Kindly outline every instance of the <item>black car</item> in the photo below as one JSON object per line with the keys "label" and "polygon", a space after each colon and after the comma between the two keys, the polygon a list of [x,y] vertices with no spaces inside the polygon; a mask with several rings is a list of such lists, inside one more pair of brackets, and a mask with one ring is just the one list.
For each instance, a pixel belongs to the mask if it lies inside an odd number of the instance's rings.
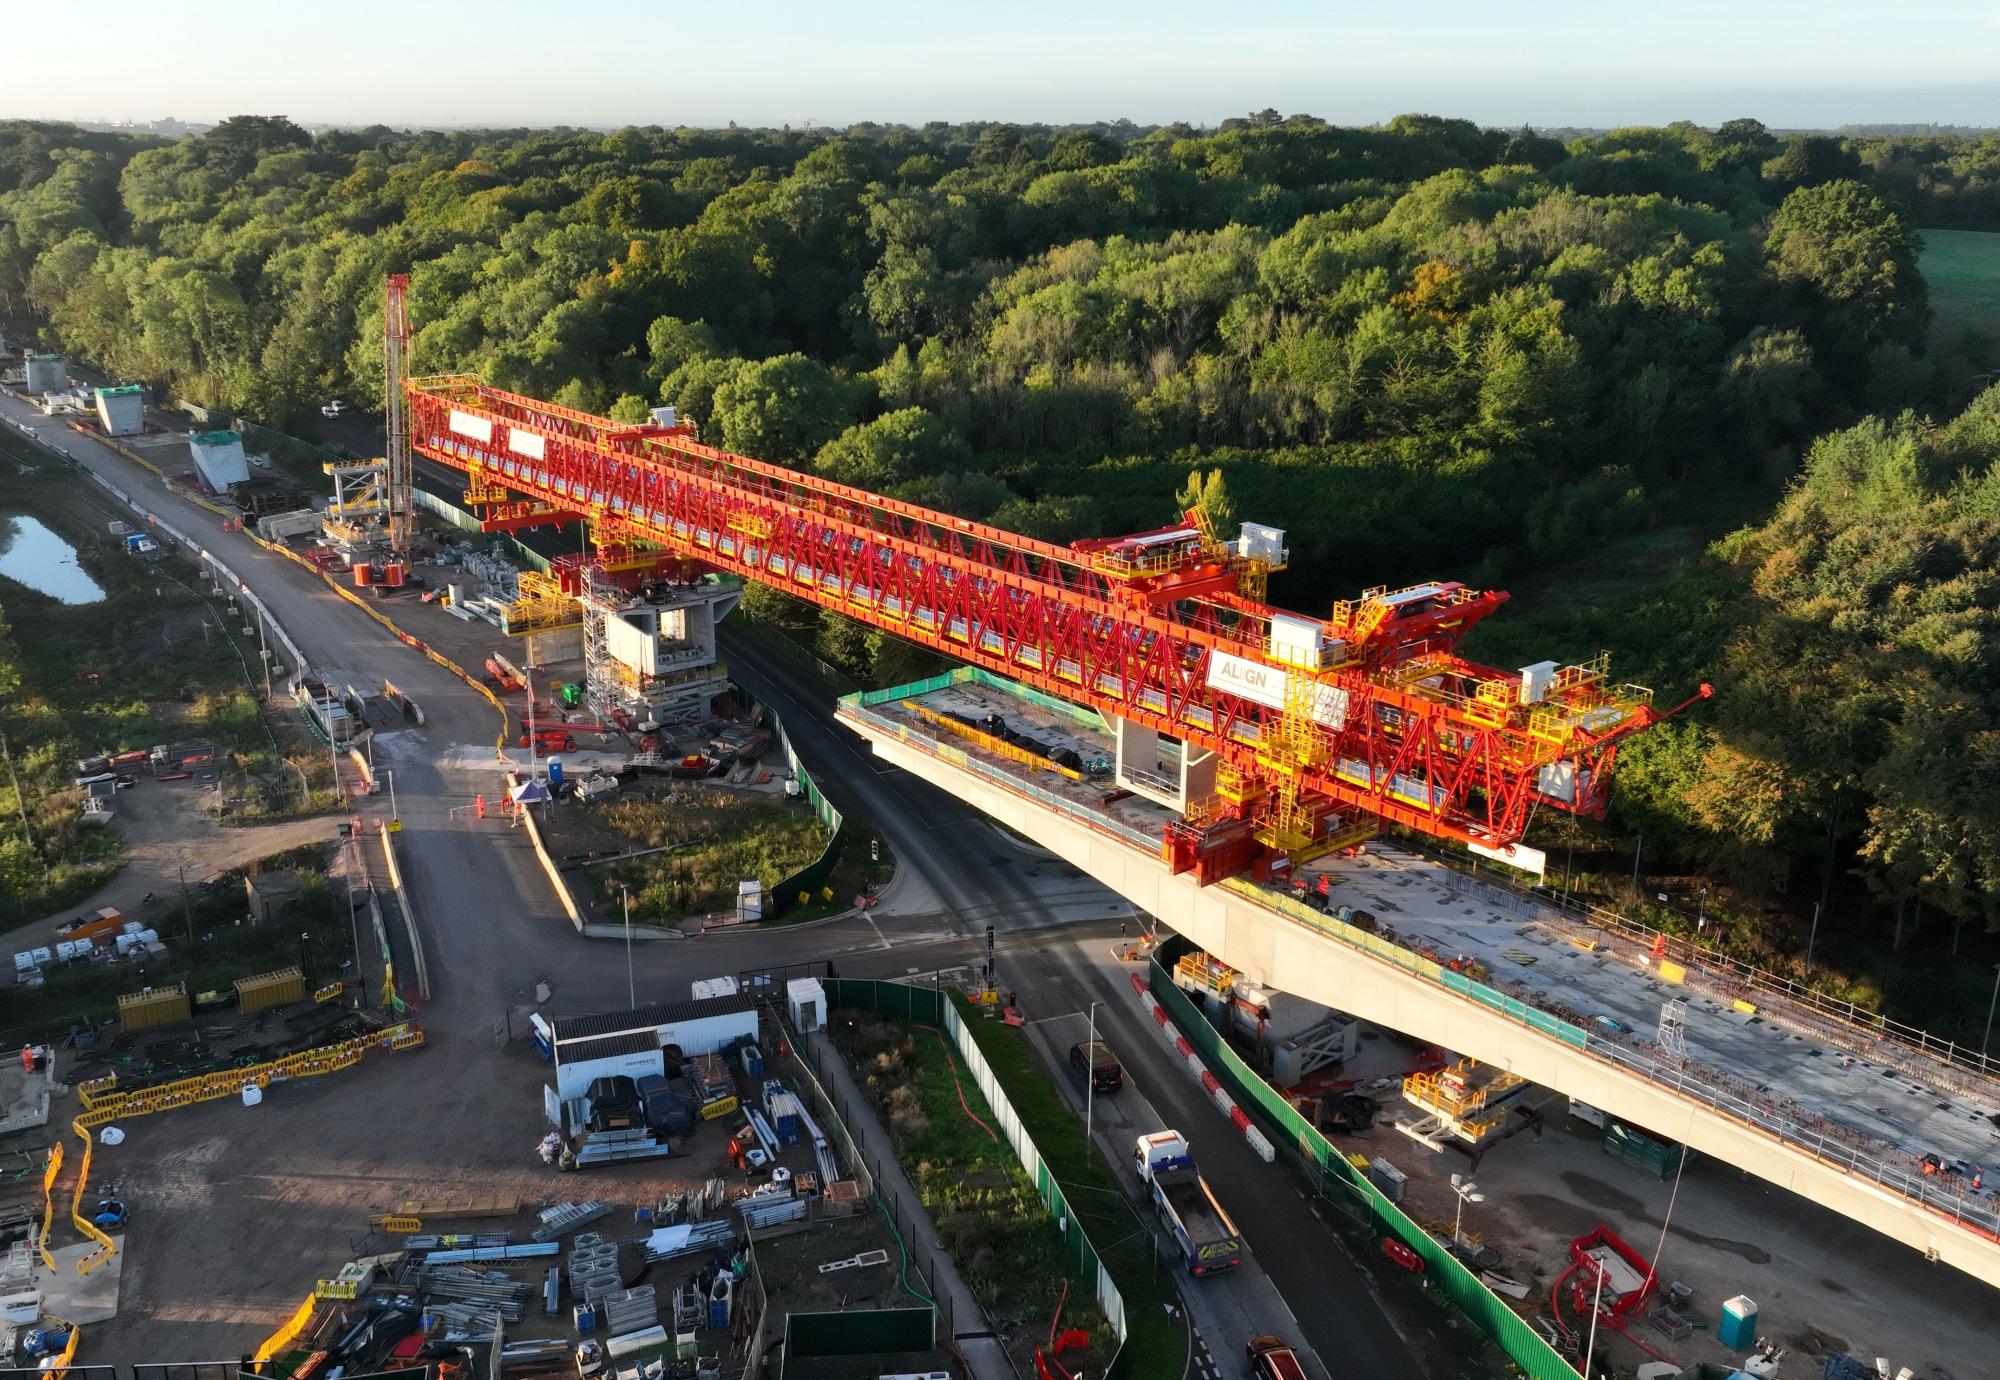
{"label": "black car", "polygon": [[1097,1092],[1110,1092],[1122,1087],[1124,1076],[1122,1066],[1107,1045],[1101,1040],[1080,1042],[1073,1046],[1070,1055],[1071,1066],[1086,1076]]}

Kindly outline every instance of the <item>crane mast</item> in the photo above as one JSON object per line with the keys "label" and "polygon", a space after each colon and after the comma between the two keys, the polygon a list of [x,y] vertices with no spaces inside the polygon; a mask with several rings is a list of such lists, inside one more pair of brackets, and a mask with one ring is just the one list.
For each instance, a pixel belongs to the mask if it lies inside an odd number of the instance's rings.
{"label": "crane mast", "polygon": [[387,536],[392,555],[398,559],[408,558],[414,530],[414,463],[410,444],[409,403],[405,377],[410,335],[406,298],[409,275],[393,273],[386,278],[384,324],[384,385],[385,389]]}

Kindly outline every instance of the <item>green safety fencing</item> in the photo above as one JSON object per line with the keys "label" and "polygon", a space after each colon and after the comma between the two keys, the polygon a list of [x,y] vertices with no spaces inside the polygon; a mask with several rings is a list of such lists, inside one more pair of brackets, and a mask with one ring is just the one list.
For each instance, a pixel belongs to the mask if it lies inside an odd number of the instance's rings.
{"label": "green safety fencing", "polygon": [[1073,1208],[959,1013],[944,992],[899,983],[867,979],[825,979],[829,1011],[845,1007],[862,1008],[884,1018],[940,1027],[949,1035],[956,1053],[994,1113],[996,1126],[1006,1138],[1028,1178],[1077,1257],[1081,1278],[1095,1281],[1095,1295],[1121,1345],[1106,1372],[1109,1377],[1123,1376],[1124,1341],[1128,1330],[1123,1297]]}
{"label": "green safety fencing", "polygon": [[1587,1047],[1587,1035],[1582,1029],[1530,1004],[1503,994],[1458,972],[1442,969],[1436,976],[1440,983],[1455,992],[1493,1009],[1541,1033],[1546,1034],[1579,1048]]}
{"label": "green safety fencing", "polygon": [[793,778],[799,783],[802,794],[831,833],[828,843],[819,856],[804,867],[774,884],[769,893],[770,910],[773,915],[782,915],[796,905],[800,892],[814,897],[828,884],[844,852],[849,834],[844,816],[824,795],[790,740],[777,713],[738,687],[736,693],[748,700],[753,708],[762,707]]}
{"label": "green safety fencing", "polygon": [[[288,434],[239,417],[232,425],[241,435],[247,452],[261,452],[317,467],[329,464],[340,465],[358,463],[319,446]],[[331,478],[326,483],[331,488]]]}
{"label": "green safety fencing", "polygon": [[1426,1280],[1441,1291],[1534,1380],[1578,1380],[1578,1374],[1541,1335],[1486,1286],[1440,1242],[1380,1193],[1375,1185],[1278,1092],[1239,1059],[1220,1034],[1173,982],[1170,963],[1190,946],[1178,940],[1163,947],[1149,963],[1148,983],[1152,994],[1232,1096],[1274,1133],[1273,1140],[1297,1155],[1309,1177],[1330,1202],[1373,1229],[1401,1242],[1424,1261]]}
{"label": "green safety fencing", "polygon": [[939,990],[871,979],[823,979],[829,1012],[844,1007],[863,1009],[886,1019],[932,1025],[940,1025],[944,1007],[948,1004]]}
{"label": "green safety fencing", "polygon": [[[480,533],[480,520],[461,508],[419,487],[413,494],[415,508],[442,518],[457,528],[476,534]],[[494,538],[510,558],[546,575],[552,565],[548,558],[530,548],[511,535],[501,535]]]}
{"label": "green safety fencing", "polygon": [[958,683],[958,672],[954,671],[929,678],[925,680],[879,690],[857,692],[840,698],[841,704],[857,704],[868,707],[887,702],[918,697]]}
{"label": "green safety fencing", "polygon": [[795,1360],[841,1356],[873,1356],[932,1351],[936,1344],[936,1310],[929,1307],[901,1307],[893,1308],[849,1309],[836,1312],[788,1313],[785,1325],[784,1373],[790,1371]]}
{"label": "green safety fencing", "polygon": [[1107,732],[1108,728],[1099,711],[1070,702],[979,668],[963,667],[920,681],[879,690],[859,692],[842,698],[841,702],[870,707],[883,703],[919,697],[951,686],[975,683],[1054,712],[1092,731]]}

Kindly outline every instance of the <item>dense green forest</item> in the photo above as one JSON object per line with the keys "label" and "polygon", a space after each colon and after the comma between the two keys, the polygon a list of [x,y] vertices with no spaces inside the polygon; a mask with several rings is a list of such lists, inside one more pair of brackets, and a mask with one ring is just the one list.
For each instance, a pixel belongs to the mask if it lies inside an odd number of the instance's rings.
{"label": "dense green forest", "polygon": [[[1995,395],[1974,396],[1994,341],[1932,338],[1917,226],[2000,229],[2000,136],[1779,137],[1752,119],[1558,139],[1418,115],[1356,129],[1266,111],[1208,131],[1170,127],[859,126],[842,131],[660,129],[306,133],[281,118],[241,117],[181,142],[0,122],[0,328],[41,336],[112,372],[279,426],[303,426],[327,397],[378,394],[381,275],[411,271],[416,363],[627,418],[669,401],[719,444],[1056,540],[1160,524],[1181,494],[1289,529],[1296,557],[1273,597],[1306,609],[1362,586],[1442,576],[1557,590],[1592,561],[1669,548],[1646,578],[1552,600],[1562,622],[1522,622],[1479,650],[1581,656],[1607,645],[1665,697],[1710,677],[1724,694],[1704,716],[1634,746],[1614,832],[1642,829],[1661,863],[1709,870],[1743,898],[1807,909],[1827,881],[1851,894],[1848,921],[1913,934],[1925,913],[1992,928],[2000,855],[1992,717],[2000,702],[1988,624],[1996,598]],[[823,645],[886,675],[903,664],[892,648],[829,625]]]}

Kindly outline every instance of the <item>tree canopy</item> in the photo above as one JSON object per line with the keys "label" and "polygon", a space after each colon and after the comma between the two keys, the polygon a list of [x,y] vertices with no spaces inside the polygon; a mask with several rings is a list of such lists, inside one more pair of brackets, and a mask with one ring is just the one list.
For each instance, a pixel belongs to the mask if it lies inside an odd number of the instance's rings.
{"label": "tree canopy", "polygon": [[[1294,557],[1273,598],[1306,610],[1359,587],[1435,578],[1508,581],[1705,514],[1721,495],[1772,520],[1731,540],[1697,579],[1661,595],[1648,632],[1675,637],[1662,691],[1721,661],[1728,692],[1707,724],[1658,731],[1627,753],[1628,809],[1689,855],[1772,886],[1828,832],[1852,839],[1857,866],[1881,896],[1989,918],[1995,880],[1989,616],[1994,572],[1991,395],[1942,431],[1918,419],[1936,401],[1916,225],[2000,228],[2000,136],[1776,136],[1752,118],[1558,138],[1418,114],[1359,129],[1266,109],[1220,126],[857,125],[846,130],[302,130],[279,117],[239,117],[179,142],[0,121],[0,328],[50,340],[110,372],[279,425],[309,426],[324,398],[378,395],[382,275],[410,272],[415,363],[635,421],[670,403],[711,442],[1055,541],[1160,526],[1183,509],[1286,527]],[[824,646],[887,666],[882,642],[836,626]]]}

